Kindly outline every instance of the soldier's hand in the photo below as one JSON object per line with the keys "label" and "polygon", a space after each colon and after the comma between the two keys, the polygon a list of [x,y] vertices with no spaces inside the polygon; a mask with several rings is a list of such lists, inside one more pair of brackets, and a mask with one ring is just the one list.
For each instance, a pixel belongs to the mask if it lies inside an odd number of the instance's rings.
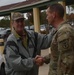
{"label": "soldier's hand", "polygon": [[44,62],[44,58],[38,55],[35,57],[35,62],[38,66],[42,66]]}

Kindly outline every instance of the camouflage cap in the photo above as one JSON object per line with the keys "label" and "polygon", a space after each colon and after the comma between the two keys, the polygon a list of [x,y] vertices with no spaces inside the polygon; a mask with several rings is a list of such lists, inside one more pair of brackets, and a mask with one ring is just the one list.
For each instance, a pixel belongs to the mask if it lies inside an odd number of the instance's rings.
{"label": "camouflage cap", "polygon": [[19,12],[13,12],[11,15],[12,20],[16,20],[22,18],[24,18],[24,14]]}

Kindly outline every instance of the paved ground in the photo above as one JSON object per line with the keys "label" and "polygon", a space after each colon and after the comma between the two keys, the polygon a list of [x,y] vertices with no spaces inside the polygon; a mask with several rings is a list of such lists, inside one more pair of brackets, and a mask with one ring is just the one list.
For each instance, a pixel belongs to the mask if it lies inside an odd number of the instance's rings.
{"label": "paved ground", "polygon": [[[48,75],[49,65],[50,64],[45,64],[39,68],[39,75]],[[47,50],[42,50],[41,53],[42,56],[44,56],[48,54],[50,52],[49,49],[45,49]]]}

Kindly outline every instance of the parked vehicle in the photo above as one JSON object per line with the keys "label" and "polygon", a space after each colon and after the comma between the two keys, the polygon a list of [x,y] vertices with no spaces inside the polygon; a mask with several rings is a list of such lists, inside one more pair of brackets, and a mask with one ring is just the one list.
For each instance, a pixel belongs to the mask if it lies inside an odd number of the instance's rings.
{"label": "parked vehicle", "polygon": [[40,32],[44,34],[46,33],[46,27],[43,23],[43,25],[40,25]]}
{"label": "parked vehicle", "polygon": [[72,20],[68,20],[67,23],[69,23],[73,28],[74,26],[74,19]]}
{"label": "parked vehicle", "polygon": [[25,26],[24,28],[28,30],[30,29],[30,26]]}
{"label": "parked vehicle", "polygon": [[[42,24],[41,26],[40,24],[40,33],[45,34],[46,34],[48,29],[47,30],[48,27],[47,26],[49,25]],[[30,25],[32,26],[25,26],[25,29],[29,30],[33,30],[34,32],[34,25]],[[47,28],[46,28],[46,27],[47,27]]]}
{"label": "parked vehicle", "polygon": [[1,31],[0,32],[0,37],[2,37],[5,41],[11,32],[11,29],[6,29]]}
{"label": "parked vehicle", "polygon": [[31,27],[30,25],[30,30],[34,30],[34,25],[32,25]]}
{"label": "parked vehicle", "polygon": [[0,28],[0,32],[4,30],[6,29],[2,27],[0,27]]}
{"label": "parked vehicle", "polygon": [[33,25],[31,26],[25,26],[25,29],[30,30],[34,30],[34,26]]}

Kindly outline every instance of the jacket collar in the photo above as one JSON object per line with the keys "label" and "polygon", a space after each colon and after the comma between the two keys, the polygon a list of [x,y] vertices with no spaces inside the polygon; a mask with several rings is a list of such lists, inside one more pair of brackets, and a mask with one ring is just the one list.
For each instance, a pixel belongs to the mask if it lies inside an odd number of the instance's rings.
{"label": "jacket collar", "polygon": [[[12,32],[17,39],[18,40],[22,37],[16,32],[14,28],[13,27]],[[23,32],[26,34],[26,31]]]}

